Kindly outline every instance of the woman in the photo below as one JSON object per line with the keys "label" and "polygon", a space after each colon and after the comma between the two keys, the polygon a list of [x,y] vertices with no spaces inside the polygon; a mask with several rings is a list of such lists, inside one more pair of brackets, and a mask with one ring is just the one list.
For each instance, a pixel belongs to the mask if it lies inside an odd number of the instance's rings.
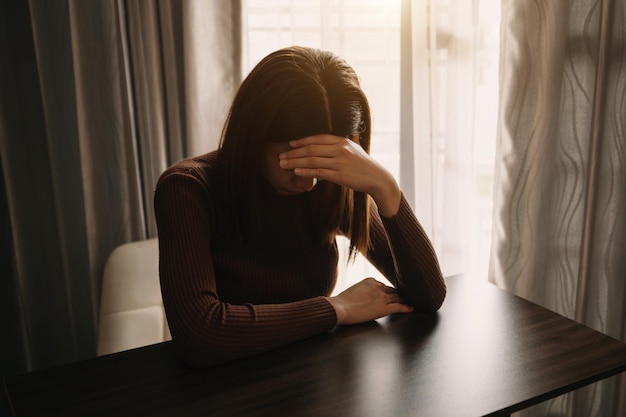
{"label": "woman", "polygon": [[[171,334],[187,364],[203,367],[258,353],[331,330],[338,325],[370,321],[393,313],[434,312],[442,305],[446,291],[435,252],[390,172],[368,155],[371,129],[370,108],[354,71],[345,61],[329,52],[303,47],[292,47],[276,51],[262,60],[242,83],[234,99],[218,150],[179,162],[163,172],[155,192],[155,210],[159,234],[161,290]],[[389,287],[370,277],[334,297],[330,296],[336,282],[338,254],[335,238],[338,233],[350,239],[350,257],[361,251],[395,287]]]}

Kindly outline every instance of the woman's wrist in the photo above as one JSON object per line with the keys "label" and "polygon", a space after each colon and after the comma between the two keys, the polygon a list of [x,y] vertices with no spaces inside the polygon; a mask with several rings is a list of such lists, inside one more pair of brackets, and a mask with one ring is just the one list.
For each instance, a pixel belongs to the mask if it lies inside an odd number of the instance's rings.
{"label": "woman's wrist", "polygon": [[331,305],[334,309],[337,317],[337,325],[341,325],[343,323],[344,319],[344,314],[343,310],[340,305],[340,303],[337,299],[336,297],[326,297],[326,299]]}
{"label": "woman's wrist", "polygon": [[401,201],[402,192],[395,179],[388,171],[385,176],[381,176],[381,181],[370,194],[370,195],[374,200],[378,208],[379,213],[384,217],[389,218],[394,216],[398,213]]}

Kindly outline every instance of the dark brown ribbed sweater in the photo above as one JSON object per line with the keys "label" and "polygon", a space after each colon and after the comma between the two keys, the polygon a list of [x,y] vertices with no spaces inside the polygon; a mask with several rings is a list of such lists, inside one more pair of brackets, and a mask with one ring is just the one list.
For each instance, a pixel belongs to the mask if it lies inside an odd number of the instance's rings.
{"label": "dark brown ribbed sweater", "polygon": [[[316,197],[316,188],[307,193],[290,196],[279,195],[265,181],[262,196],[252,209],[257,221],[249,224],[249,239],[244,241],[233,234],[233,227],[221,204],[223,199],[214,183],[216,151],[179,162],[164,172],[157,184],[154,201],[159,236],[161,289],[167,318],[172,336],[184,359],[193,366],[203,367],[251,355],[331,330],[337,321],[334,309],[325,297],[330,295],[336,282],[338,255],[337,244],[319,243],[310,231],[309,202]],[[434,249],[403,196],[399,212],[392,218],[381,218],[373,204],[371,219],[371,249],[365,255],[398,290],[405,301],[414,306],[416,311],[437,311],[445,296],[445,287]]]}

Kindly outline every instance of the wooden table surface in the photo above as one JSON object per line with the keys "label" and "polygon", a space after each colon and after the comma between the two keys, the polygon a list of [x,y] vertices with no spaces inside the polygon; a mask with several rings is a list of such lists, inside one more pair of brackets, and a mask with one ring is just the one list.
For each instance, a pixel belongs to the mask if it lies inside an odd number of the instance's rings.
{"label": "wooden table surface", "polygon": [[626,370],[626,345],[486,283],[477,283],[464,275],[448,278],[449,293],[442,309],[435,315],[399,315],[360,325],[341,327],[332,332],[261,355],[204,370],[189,369],[178,360],[172,343],[168,342],[61,366],[6,378],[4,388],[15,416],[301,416],[423,416],[427,417],[505,415]]}

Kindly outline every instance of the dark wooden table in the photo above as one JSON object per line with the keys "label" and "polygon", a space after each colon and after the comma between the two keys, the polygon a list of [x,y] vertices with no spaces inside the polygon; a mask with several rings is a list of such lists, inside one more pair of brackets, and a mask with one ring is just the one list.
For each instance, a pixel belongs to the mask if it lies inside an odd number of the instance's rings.
{"label": "dark wooden table", "polygon": [[4,388],[15,416],[289,416],[423,416],[427,417],[505,415],[626,370],[626,345],[486,283],[480,285],[465,276],[448,278],[449,294],[443,308],[435,315],[412,314],[390,317],[366,324],[339,328],[332,332],[258,356],[205,370],[190,370],[177,359],[172,343],[167,342],[58,367],[6,378]]}

